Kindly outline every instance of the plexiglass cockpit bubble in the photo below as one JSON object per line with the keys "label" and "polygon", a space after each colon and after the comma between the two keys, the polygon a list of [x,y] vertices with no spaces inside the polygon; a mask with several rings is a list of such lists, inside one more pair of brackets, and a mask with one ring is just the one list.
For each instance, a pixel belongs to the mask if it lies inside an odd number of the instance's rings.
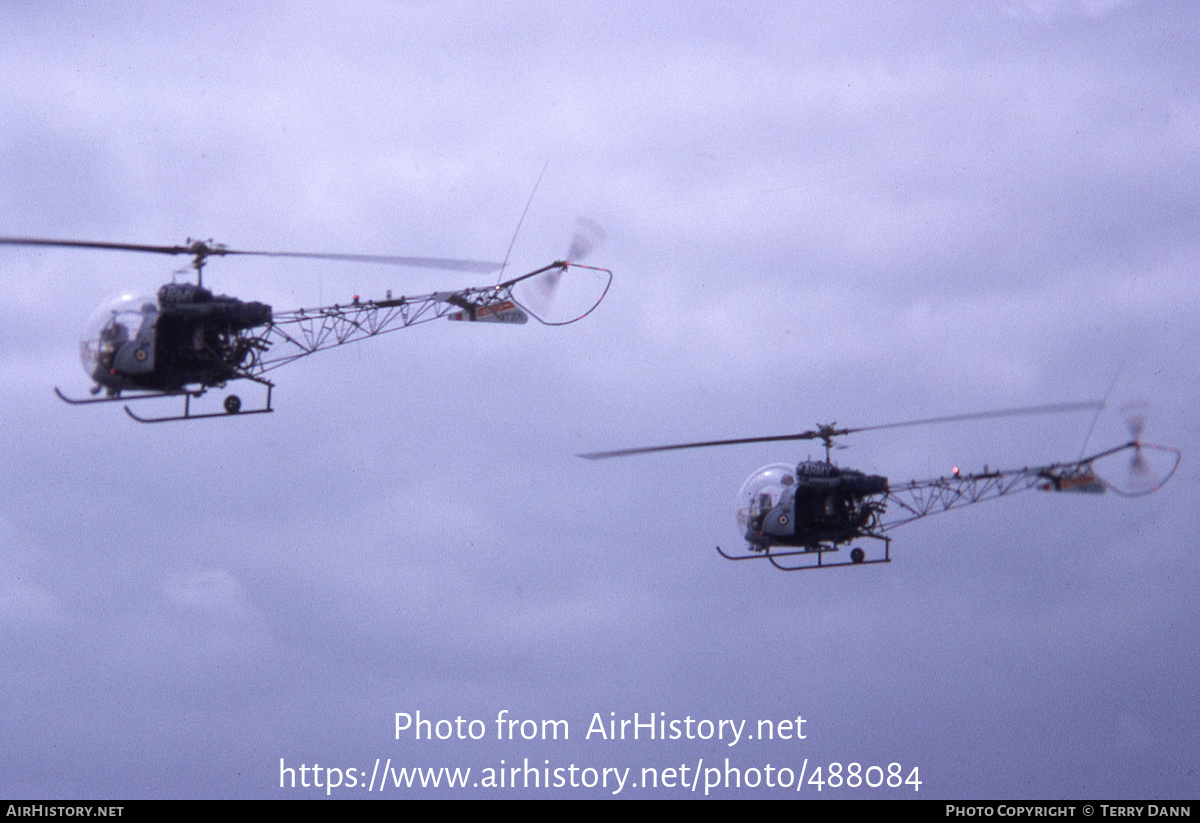
{"label": "plexiglass cockpit bubble", "polygon": [[147,324],[152,325],[157,315],[157,304],[154,297],[145,295],[125,294],[110,300],[97,309],[88,322],[85,335],[80,344],[81,363],[88,376],[100,383],[113,367],[113,359],[123,344],[137,338]]}
{"label": "plexiglass cockpit bubble", "polygon": [[737,502],[737,519],[739,528],[743,531],[752,526],[757,530],[761,524],[763,515],[777,505],[782,497],[795,485],[795,468],[786,464],[772,464],[759,469],[746,480],[739,492]]}

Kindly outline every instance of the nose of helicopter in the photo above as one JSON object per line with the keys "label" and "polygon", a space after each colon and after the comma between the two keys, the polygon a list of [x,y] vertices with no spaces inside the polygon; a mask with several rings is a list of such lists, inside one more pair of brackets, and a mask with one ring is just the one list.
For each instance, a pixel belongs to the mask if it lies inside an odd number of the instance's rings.
{"label": "nose of helicopter", "polygon": [[120,377],[114,373],[115,361],[124,348],[130,348],[129,357],[133,357],[139,366],[149,360],[153,354],[151,346],[139,359],[132,350],[136,346],[127,346],[144,334],[152,324],[158,309],[154,297],[130,293],[125,293],[106,301],[90,316],[80,347],[81,364],[86,374],[100,386],[112,388],[120,386]]}
{"label": "nose of helicopter", "polygon": [[783,497],[795,484],[794,468],[786,464],[778,463],[762,467],[747,478],[738,493],[736,504],[736,513],[739,530],[744,533],[758,530],[763,515],[777,505]]}

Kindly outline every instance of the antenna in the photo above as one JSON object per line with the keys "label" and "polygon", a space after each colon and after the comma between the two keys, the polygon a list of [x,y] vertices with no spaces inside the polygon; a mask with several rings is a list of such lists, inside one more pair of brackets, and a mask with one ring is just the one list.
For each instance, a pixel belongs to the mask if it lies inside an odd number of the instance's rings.
{"label": "antenna", "polygon": [[1124,361],[1119,366],[1108,389],[1094,415],[1090,426],[1084,440],[1080,453],[1080,460],[1082,460],[1086,452],[1088,443],[1101,414],[1104,409],[1124,367]]}
{"label": "antenna", "polygon": [[503,282],[504,271],[506,267],[517,237],[542,179],[548,167],[549,161],[547,159],[526,203],[511,240],[502,263],[499,277],[497,283]]}

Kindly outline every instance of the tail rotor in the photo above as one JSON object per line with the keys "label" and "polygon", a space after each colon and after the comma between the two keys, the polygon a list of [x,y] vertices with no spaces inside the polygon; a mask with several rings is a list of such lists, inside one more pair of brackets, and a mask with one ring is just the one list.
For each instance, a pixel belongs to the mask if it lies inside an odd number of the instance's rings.
{"label": "tail rotor", "polygon": [[[549,325],[561,325],[575,321],[591,312],[605,295],[611,280],[611,272],[581,264],[606,238],[604,230],[592,220],[581,217],[576,220],[576,226],[565,258],[545,272],[521,285],[521,293],[517,296],[525,309],[536,318]],[[570,283],[563,285],[568,270]]]}
{"label": "tail rotor", "polygon": [[[593,250],[605,240],[607,235],[601,227],[590,219],[579,217],[576,223],[576,228],[566,255],[563,262],[567,264],[581,263]],[[542,297],[549,302],[553,297],[566,267],[549,271],[536,280],[536,285]]]}
{"label": "tail rotor", "polygon": [[1124,408],[1130,440],[1123,448],[1133,451],[1119,481],[1106,480],[1106,486],[1115,493],[1128,497],[1138,497],[1150,494],[1161,488],[1174,474],[1182,458],[1180,450],[1173,447],[1145,442],[1142,438],[1147,420],[1144,405],[1139,404]]}
{"label": "tail rotor", "polygon": [[1129,472],[1132,476],[1143,476],[1149,474],[1149,468],[1143,452],[1142,435],[1146,423],[1144,413],[1139,412],[1130,415],[1126,421],[1130,433],[1131,441],[1134,447],[1134,452],[1130,459]]}

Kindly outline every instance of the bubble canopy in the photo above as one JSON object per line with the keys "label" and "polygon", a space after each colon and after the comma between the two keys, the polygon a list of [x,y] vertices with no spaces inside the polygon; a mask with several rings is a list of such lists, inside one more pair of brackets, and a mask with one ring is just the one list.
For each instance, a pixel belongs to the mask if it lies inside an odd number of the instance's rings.
{"label": "bubble canopy", "polygon": [[158,312],[155,297],[142,294],[126,293],[110,299],[96,310],[89,320],[80,347],[81,363],[85,372],[99,383],[104,383],[102,376],[107,375],[113,366],[113,358],[124,343],[137,338],[142,331],[154,322]]}
{"label": "bubble canopy", "polygon": [[778,463],[764,466],[751,475],[743,484],[739,491],[736,505],[737,521],[740,530],[745,531],[752,521],[761,521],[762,515],[774,508],[780,501],[795,485],[795,468],[789,465]]}

